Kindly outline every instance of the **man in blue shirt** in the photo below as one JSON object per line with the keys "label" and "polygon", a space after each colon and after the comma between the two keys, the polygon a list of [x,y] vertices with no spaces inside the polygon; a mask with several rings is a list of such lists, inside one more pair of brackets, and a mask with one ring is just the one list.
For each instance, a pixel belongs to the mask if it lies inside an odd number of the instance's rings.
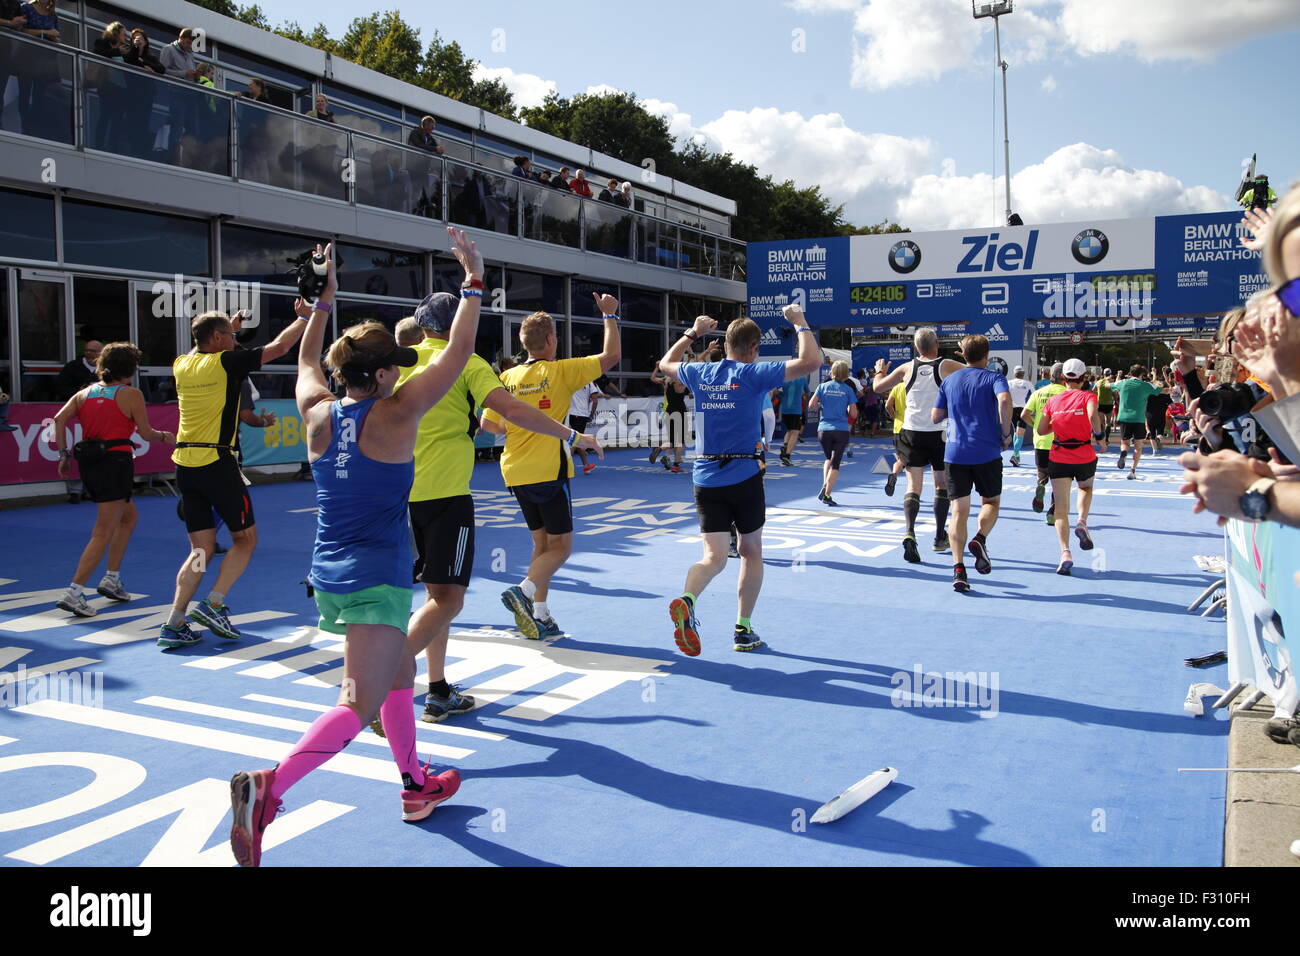
{"label": "man in blue shirt", "polygon": [[761,531],[765,520],[765,501],[760,454],[762,449],[761,409],[770,392],[784,383],[804,378],[819,366],[822,358],[814,336],[797,304],[783,308],[785,319],[794,327],[799,343],[798,358],[785,362],[757,362],[761,330],[749,319],[734,319],[726,329],[725,358],[718,362],[680,363],[692,341],[716,328],[718,322],[707,316],[698,316],[692,329],[683,334],[657,366],[667,379],[683,383],[695,397],[696,456],[693,467],[693,481],[703,543],[703,558],[688,570],[684,592],[669,605],[677,646],[690,657],[700,654],[699,624],[694,611],[699,596],[726,565],[729,539],[733,523],[737,530],[740,565],[738,588],[738,614],[732,649],[745,652],[763,646],[749,620],[763,582]]}
{"label": "man in blue shirt", "polygon": [[989,344],[984,335],[968,335],[961,340],[960,347],[968,366],[949,375],[941,383],[931,418],[936,424],[952,418],[951,434],[945,448],[945,459],[952,510],[949,533],[954,561],[954,590],[965,592],[970,590],[962,555],[965,549],[972,488],[979,491],[982,500],[977,533],[970,541],[969,547],[978,573],[987,574],[992,570],[985,542],[998,517],[1002,484],[1002,450],[1010,445],[1012,428],[1012,402],[1005,376],[988,368]]}
{"label": "man in blue shirt", "polygon": [[805,394],[809,391],[806,377],[786,382],[783,386],[780,404],[783,425],[786,431],[780,456],[782,466],[793,466],[790,456],[798,441],[805,422],[803,400]]}

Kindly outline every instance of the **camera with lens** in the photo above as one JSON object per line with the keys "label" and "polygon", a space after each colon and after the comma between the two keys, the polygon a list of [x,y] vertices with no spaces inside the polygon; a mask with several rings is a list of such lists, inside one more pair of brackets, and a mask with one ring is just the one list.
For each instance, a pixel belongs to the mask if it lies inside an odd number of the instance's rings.
{"label": "camera with lens", "polygon": [[[312,249],[288,260],[292,268],[287,272],[294,276],[300,297],[306,302],[314,302],[324,290],[327,283],[328,261],[324,255],[319,255]],[[337,257],[335,265],[336,269],[341,269],[343,262],[342,257]]]}
{"label": "camera with lens", "polygon": [[1220,385],[1204,392],[1199,399],[1199,408],[1204,414],[1224,422],[1249,414],[1257,401],[1251,388],[1242,382]]}

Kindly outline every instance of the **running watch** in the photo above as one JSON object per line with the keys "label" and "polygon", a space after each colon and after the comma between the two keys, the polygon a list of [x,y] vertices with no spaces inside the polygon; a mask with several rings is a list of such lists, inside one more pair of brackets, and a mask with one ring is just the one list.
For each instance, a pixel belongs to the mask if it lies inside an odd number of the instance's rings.
{"label": "running watch", "polygon": [[1260,478],[1249,487],[1239,500],[1239,507],[1247,519],[1257,521],[1264,519],[1272,508],[1268,499],[1268,493],[1277,482],[1272,478]]}

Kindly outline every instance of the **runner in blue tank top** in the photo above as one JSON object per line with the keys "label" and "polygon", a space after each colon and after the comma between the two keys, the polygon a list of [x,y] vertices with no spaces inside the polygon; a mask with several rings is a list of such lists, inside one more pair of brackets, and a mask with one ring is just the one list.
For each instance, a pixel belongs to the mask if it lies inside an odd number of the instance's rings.
{"label": "runner in blue tank top", "polygon": [[417,759],[412,702],[416,654],[406,644],[412,601],[407,501],[414,474],[414,447],[421,418],[457,381],[474,347],[482,294],[483,258],[465,232],[449,229],[453,251],[467,273],[461,300],[446,348],[396,393],[400,367],[416,365],[416,351],[399,347],[384,325],[370,320],[350,328],[329,348],[327,360],[347,396],[336,400],[318,363],[337,285],[331,247],[317,248],[329,261],[326,286],[311,312],[299,352],[296,400],[306,431],[319,508],[310,577],[320,615],[319,628],[346,636],[345,674],[338,704],[316,720],[285,759],[271,769],[237,773],[231,780],[233,819],[231,845],[240,866],[258,866],[263,833],[282,805],[282,796],[294,783],[341,751],[378,714],[401,776],[403,820],[422,820],[458,790],[460,779],[454,768],[435,775]]}

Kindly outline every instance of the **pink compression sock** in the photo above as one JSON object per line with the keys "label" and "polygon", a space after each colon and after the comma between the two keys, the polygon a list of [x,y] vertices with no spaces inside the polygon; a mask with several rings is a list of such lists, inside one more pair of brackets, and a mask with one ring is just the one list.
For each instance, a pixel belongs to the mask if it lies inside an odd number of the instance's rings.
{"label": "pink compression sock", "polygon": [[274,799],[280,799],[291,786],[345,748],[362,728],[355,711],[340,704],[317,718],[308,729],[288,756],[277,765],[270,796]]}
{"label": "pink compression sock", "polygon": [[423,786],[424,776],[416,750],[416,732],[411,689],[390,690],[381,707],[380,715],[384,731],[399,770],[411,777],[417,787]]}

